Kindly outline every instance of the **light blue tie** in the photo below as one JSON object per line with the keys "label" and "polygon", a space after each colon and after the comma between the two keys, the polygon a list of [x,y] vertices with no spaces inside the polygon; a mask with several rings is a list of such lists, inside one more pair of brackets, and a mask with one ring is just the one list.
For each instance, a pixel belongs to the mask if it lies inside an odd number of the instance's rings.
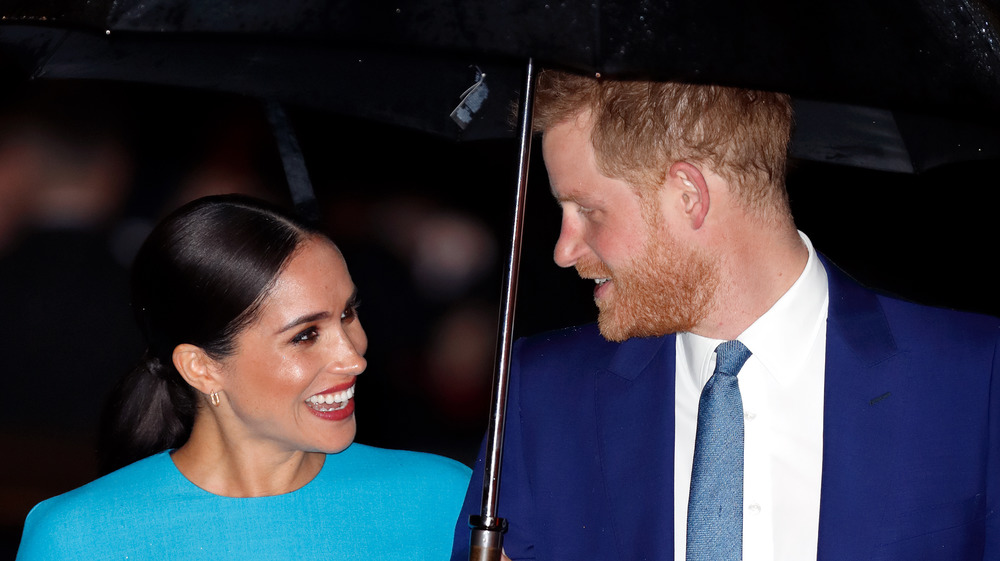
{"label": "light blue tie", "polygon": [[686,552],[686,561],[739,561],[742,557],[744,435],[743,410],[737,375],[751,353],[741,342],[733,340],[722,343],[716,349],[717,358],[715,372],[702,391],[699,404],[697,429],[688,508]]}

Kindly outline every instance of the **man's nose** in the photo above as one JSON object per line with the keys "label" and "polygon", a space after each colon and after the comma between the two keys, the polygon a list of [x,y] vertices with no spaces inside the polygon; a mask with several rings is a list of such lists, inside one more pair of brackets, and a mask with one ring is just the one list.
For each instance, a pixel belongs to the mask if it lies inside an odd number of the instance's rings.
{"label": "man's nose", "polygon": [[553,257],[556,264],[561,267],[566,268],[574,266],[578,260],[586,251],[586,245],[583,241],[579,226],[574,223],[564,215],[561,226],[560,234],[555,246]]}

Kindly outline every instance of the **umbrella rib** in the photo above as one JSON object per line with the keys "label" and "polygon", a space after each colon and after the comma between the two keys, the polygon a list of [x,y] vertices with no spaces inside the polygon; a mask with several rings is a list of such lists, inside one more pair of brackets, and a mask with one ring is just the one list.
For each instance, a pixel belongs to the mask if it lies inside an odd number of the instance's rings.
{"label": "umbrella rib", "polygon": [[293,129],[281,104],[273,100],[267,100],[266,105],[268,119],[272,127],[284,169],[291,197],[296,210],[302,219],[311,224],[319,224],[321,217],[313,186],[311,182],[301,149]]}

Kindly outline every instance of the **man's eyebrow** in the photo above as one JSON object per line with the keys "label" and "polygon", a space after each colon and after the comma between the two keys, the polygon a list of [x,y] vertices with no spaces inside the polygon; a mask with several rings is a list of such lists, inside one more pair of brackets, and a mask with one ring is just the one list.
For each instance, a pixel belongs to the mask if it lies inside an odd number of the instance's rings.
{"label": "man's eyebrow", "polygon": [[301,316],[293,320],[276,332],[276,334],[280,334],[302,324],[329,318],[331,313],[324,311],[322,312],[318,312]]}
{"label": "man's eyebrow", "polygon": [[552,195],[558,203],[563,203],[567,202],[578,203],[579,201],[578,197],[571,193],[564,194],[560,194],[556,192],[555,188],[550,186],[550,191]]}
{"label": "man's eyebrow", "polygon": [[568,203],[570,203],[582,208],[592,208],[601,204],[590,197],[582,197],[574,193],[570,193],[559,195],[553,192],[556,202],[561,205]]}

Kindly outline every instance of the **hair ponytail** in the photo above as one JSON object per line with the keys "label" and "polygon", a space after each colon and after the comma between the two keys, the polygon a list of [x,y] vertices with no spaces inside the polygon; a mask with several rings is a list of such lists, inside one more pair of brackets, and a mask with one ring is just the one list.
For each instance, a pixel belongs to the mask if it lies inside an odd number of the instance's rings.
{"label": "hair ponytail", "polygon": [[182,381],[172,364],[165,364],[147,351],[137,365],[120,380],[110,395],[102,423],[102,429],[99,446],[99,469],[101,474],[108,473],[147,456],[182,445],[190,435],[197,406],[197,396],[194,389]]}
{"label": "hair ponytail", "polygon": [[182,206],[155,227],[136,256],[132,274],[132,307],[149,348],[136,367],[120,381],[110,396],[103,419],[99,455],[101,472],[108,472],[155,453],[182,446],[190,436],[200,401],[199,394],[179,375],[172,362],[173,348],[185,342],[199,347],[216,360],[235,351],[235,337],[258,316],[263,297],[298,244],[315,231],[271,205],[242,195],[204,197]]}

